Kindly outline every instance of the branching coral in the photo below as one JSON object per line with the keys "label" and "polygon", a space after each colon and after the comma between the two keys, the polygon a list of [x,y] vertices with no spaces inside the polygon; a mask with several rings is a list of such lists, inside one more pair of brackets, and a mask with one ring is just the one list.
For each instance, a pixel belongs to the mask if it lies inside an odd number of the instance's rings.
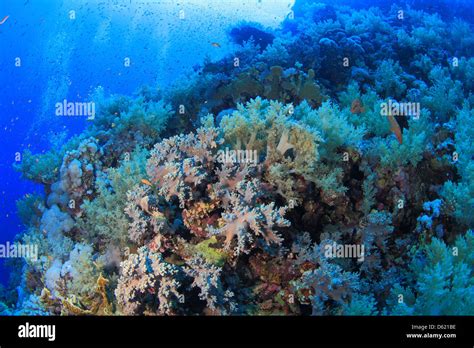
{"label": "branching coral", "polygon": [[[357,10],[342,6],[296,1],[294,18],[287,17],[281,28],[269,29],[242,23],[228,33],[239,46],[219,60],[206,59],[167,90],[143,88],[133,96],[105,96],[105,90],[99,87],[91,97],[97,105],[97,115],[84,132],[62,145],[57,142],[51,151],[34,155],[27,150],[16,166],[24,177],[44,185],[45,196],[25,196],[17,205],[26,230],[16,240],[38,246],[38,260],[17,261],[18,296],[1,306],[0,312],[11,314],[98,315],[104,314],[155,315],[302,314],[327,315],[472,314],[472,233],[474,210],[473,84],[472,29],[466,23],[410,8],[405,9],[403,19],[396,4],[388,11],[379,9]],[[416,106],[416,114],[400,112],[391,104]],[[325,254],[328,246],[343,252],[329,256]]]}
{"label": "branching coral", "polygon": [[141,247],[136,254],[131,254],[121,265],[120,277],[118,283],[115,294],[120,311],[126,315],[151,314],[173,314],[181,298],[181,294],[179,291],[180,283],[177,276],[180,270],[177,266],[165,262],[160,254],[152,252],[145,247]]}
{"label": "branching coral", "polygon": [[474,116],[474,112],[466,105],[458,112],[456,120],[455,146],[456,148],[455,163],[459,169],[461,179],[458,183],[449,180],[445,183],[441,192],[445,200],[452,215],[456,217],[461,222],[473,228],[474,224],[474,163],[473,159],[474,153],[474,148],[472,141],[474,134],[471,126]]}
{"label": "branching coral", "polygon": [[377,70],[375,74],[376,86],[375,84],[376,90],[383,98],[390,97],[397,99],[403,96],[407,86],[403,81],[402,72],[400,65],[392,60],[386,60],[381,63]]}
{"label": "branching coral", "polygon": [[[257,205],[257,190],[260,185],[256,180],[246,182],[242,181],[238,183],[235,191],[230,194],[230,200],[218,223],[221,227],[212,231],[213,234],[221,234],[225,236],[224,246],[229,249],[234,238],[237,237],[237,244],[234,250],[235,255],[249,251],[248,244],[252,245],[256,240],[250,231],[257,237],[262,237],[267,244],[275,243],[280,244],[282,240],[278,234],[273,230],[277,227],[282,227],[289,226],[290,222],[284,219],[286,208],[280,208],[276,211],[274,203]],[[253,209],[248,207],[254,207]]]}
{"label": "branching coral", "polygon": [[423,154],[427,149],[430,139],[431,131],[428,126],[429,122],[429,112],[423,108],[419,119],[410,118],[408,121],[409,129],[403,129],[402,137],[403,141],[401,145],[394,135],[384,139],[380,138],[374,138],[373,148],[369,152],[370,155],[380,157],[381,164],[385,167],[395,168],[399,166],[408,166],[406,165],[416,166],[422,160]]}
{"label": "branching coral", "polygon": [[345,112],[341,111],[337,106],[326,101],[321,107],[315,110],[311,110],[307,104],[303,103],[295,111],[295,117],[299,119],[305,124],[310,126],[319,131],[324,141],[320,146],[319,150],[322,156],[329,158],[333,157],[339,147],[351,148],[356,148],[364,135],[365,131],[363,126],[356,127],[349,123]]}
{"label": "branching coral", "polygon": [[[247,176],[249,167],[223,161],[217,150],[218,142],[218,128],[200,128],[196,135],[192,134],[171,138],[155,146],[147,166],[147,172],[159,196],[171,201],[173,197],[178,197],[181,208],[185,208],[183,216],[187,225],[193,224],[195,227],[190,230],[200,237],[210,236],[209,232],[225,236],[224,246],[229,249],[235,236],[237,236],[237,245],[234,250],[237,254],[248,251],[248,244],[252,245],[258,238],[262,238],[268,243],[274,242],[279,244],[280,240],[274,230],[275,227],[287,226],[288,222],[282,217],[286,211],[282,208],[275,208],[274,203],[266,204],[258,202],[257,192],[261,190],[262,184],[257,180],[248,180]],[[194,203],[200,190],[203,185],[212,201],[206,204]],[[222,205],[223,212],[218,213],[219,205]],[[200,221],[201,220],[211,224],[207,226]],[[197,210],[200,204],[201,208],[201,214]],[[252,237],[251,230],[257,238]]]}
{"label": "branching coral", "polygon": [[190,268],[185,269],[186,274],[193,278],[192,287],[196,287],[200,289],[199,298],[206,302],[207,307],[212,314],[230,314],[234,309],[236,305],[232,300],[233,295],[232,291],[223,289],[220,279],[222,270],[216,266],[209,264],[203,259],[198,257],[199,258],[194,258],[189,262]]}
{"label": "branching coral", "polygon": [[458,315],[462,314],[471,315],[474,311],[474,303],[471,295],[474,290],[473,262],[474,234],[469,230],[466,235],[458,238],[453,246],[446,245],[442,240],[433,239],[431,243],[420,247],[414,255],[410,265],[414,279],[408,286],[399,285],[391,291],[391,315]]}
{"label": "branching coral", "polygon": [[124,210],[127,197],[127,191],[145,177],[145,168],[147,151],[142,149],[138,149],[131,154],[127,154],[118,168],[110,168],[105,172],[97,176],[95,185],[98,195],[92,200],[86,200],[81,208],[83,211],[83,215],[78,223],[79,227],[85,232],[88,240],[101,239],[101,243],[125,246],[128,239],[128,226],[129,222]]}
{"label": "branching coral", "polygon": [[326,301],[334,301],[337,305],[341,305],[347,302],[350,298],[353,292],[357,292],[359,285],[358,278],[356,274],[342,271],[342,268],[321,258],[320,263],[318,268],[304,272],[300,280],[296,281],[294,285],[295,292],[298,294],[299,300],[304,303],[309,301],[312,306],[312,315],[319,315],[330,314]]}
{"label": "branching coral", "polygon": [[249,102],[246,106],[240,105],[237,111],[222,119],[221,126],[225,141],[235,149],[243,148],[256,151],[265,155],[264,165],[267,169],[267,180],[275,184],[280,193],[288,199],[292,199],[294,195],[295,181],[294,176],[301,176],[308,179],[314,172],[319,155],[318,149],[321,141],[318,131],[309,125],[297,121],[292,115],[304,114],[304,109],[300,112],[300,108],[310,109],[306,102],[294,109],[291,105],[285,105],[275,102],[270,102],[258,98]]}
{"label": "branching coral", "polygon": [[456,80],[454,81],[450,78],[448,70],[437,65],[429,74],[430,81],[432,84],[426,91],[424,96],[422,99],[423,105],[430,109],[436,118],[442,121],[446,121],[455,114],[456,106],[458,106],[462,103],[463,95],[462,86],[460,82]]}

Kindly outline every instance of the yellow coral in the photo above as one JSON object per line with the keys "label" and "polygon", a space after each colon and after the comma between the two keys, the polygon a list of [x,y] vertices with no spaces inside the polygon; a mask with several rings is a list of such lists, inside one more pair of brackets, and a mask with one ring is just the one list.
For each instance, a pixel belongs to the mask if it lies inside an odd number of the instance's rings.
{"label": "yellow coral", "polygon": [[194,233],[199,236],[204,236],[207,234],[206,229],[209,224],[209,216],[219,205],[215,202],[197,202],[187,209],[183,210],[182,216],[184,225],[188,228]]}
{"label": "yellow coral", "polygon": [[[98,278],[96,283],[97,287],[95,293],[88,297],[83,299],[79,299],[74,295],[69,296],[65,299],[61,299],[62,307],[62,314],[73,315],[112,315],[112,306],[107,298],[106,287],[109,281],[103,277],[102,272]],[[82,302],[87,305],[88,304],[87,308],[83,308]]]}
{"label": "yellow coral", "polygon": [[229,258],[230,254],[222,249],[212,246],[218,242],[216,237],[212,235],[212,237],[201,242],[191,248],[192,253],[201,256],[209,263],[222,267],[228,258]]}

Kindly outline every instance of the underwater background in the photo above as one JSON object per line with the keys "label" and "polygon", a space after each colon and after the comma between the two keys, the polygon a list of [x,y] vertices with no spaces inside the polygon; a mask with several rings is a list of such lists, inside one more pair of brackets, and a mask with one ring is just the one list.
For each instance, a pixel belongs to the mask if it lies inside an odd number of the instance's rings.
{"label": "underwater background", "polygon": [[[44,1],[18,1],[2,2],[0,6],[2,18],[8,14],[15,13],[0,27],[2,38],[1,70],[3,83],[1,87],[1,122],[3,133],[1,141],[6,151],[1,154],[0,165],[2,169],[2,196],[1,205],[2,217],[0,241],[4,244],[23,229],[16,213],[15,201],[26,193],[43,191],[41,187],[20,179],[11,166],[12,154],[27,148],[36,153],[44,151],[64,140],[61,136],[67,137],[82,131],[86,125],[85,118],[63,119],[51,116],[55,103],[64,99],[87,100],[90,93],[98,86],[102,86],[110,93],[130,95],[143,85],[159,86],[164,88],[179,77],[188,73],[208,55],[214,59],[218,59],[231,49],[232,43],[227,40],[228,24],[247,19],[272,27],[277,27],[287,14],[291,2],[281,1],[263,6],[254,1],[240,1],[230,8],[220,1],[187,1],[186,13],[191,20],[181,20],[178,13],[183,7],[172,1],[62,1],[48,0]],[[133,69],[126,69],[123,62],[126,57],[133,59]],[[21,70],[13,64],[16,57],[21,57],[24,63]],[[8,278],[8,268],[0,274],[3,284]],[[70,20],[69,11],[77,12],[77,20]],[[223,43],[219,50],[210,44],[215,41]]]}
{"label": "underwater background", "polygon": [[[0,3],[0,145],[0,197],[0,313],[4,315],[152,315],[263,315],[474,315],[474,146],[472,142],[474,118],[474,10],[471,1],[287,1],[281,0],[95,1],[23,0]],[[32,248],[26,257],[5,256],[7,242]]]}

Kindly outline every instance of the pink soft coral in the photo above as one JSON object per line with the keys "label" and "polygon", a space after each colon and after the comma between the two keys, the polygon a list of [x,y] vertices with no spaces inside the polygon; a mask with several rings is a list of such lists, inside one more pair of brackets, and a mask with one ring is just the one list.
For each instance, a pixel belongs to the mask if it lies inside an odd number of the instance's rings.
{"label": "pink soft coral", "polygon": [[276,227],[285,227],[290,225],[289,221],[283,218],[286,211],[285,206],[276,210],[273,202],[269,204],[257,204],[257,191],[261,188],[258,180],[255,179],[251,181],[242,181],[237,184],[235,191],[230,194],[230,203],[221,218],[221,227],[213,232],[225,235],[225,247],[229,249],[233,240],[237,236],[237,245],[234,249],[235,254],[242,252],[249,252],[248,245],[254,242],[254,235],[263,238],[267,244],[273,243],[280,244],[282,239],[274,229]]}

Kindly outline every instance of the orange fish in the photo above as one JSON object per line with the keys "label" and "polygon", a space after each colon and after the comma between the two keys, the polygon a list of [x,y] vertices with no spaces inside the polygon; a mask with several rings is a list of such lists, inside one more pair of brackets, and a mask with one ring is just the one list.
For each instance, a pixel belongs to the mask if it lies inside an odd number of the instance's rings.
{"label": "orange fish", "polygon": [[210,44],[214,47],[220,48],[222,46],[217,42],[213,42]]}
{"label": "orange fish", "polygon": [[145,179],[141,179],[141,183],[142,183],[148,186],[153,186],[153,185],[149,180]]}
{"label": "orange fish", "polygon": [[365,112],[365,109],[361,101],[357,98],[358,99],[354,99],[351,105],[351,110],[350,108],[351,113],[355,114],[359,114]]}
{"label": "orange fish", "polygon": [[9,17],[9,15],[5,16],[0,22],[0,25],[4,24]]}
{"label": "orange fish", "polygon": [[393,115],[389,114],[388,117],[388,119],[390,123],[390,129],[395,135],[400,144],[402,144],[402,132],[400,127],[398,123]]}

